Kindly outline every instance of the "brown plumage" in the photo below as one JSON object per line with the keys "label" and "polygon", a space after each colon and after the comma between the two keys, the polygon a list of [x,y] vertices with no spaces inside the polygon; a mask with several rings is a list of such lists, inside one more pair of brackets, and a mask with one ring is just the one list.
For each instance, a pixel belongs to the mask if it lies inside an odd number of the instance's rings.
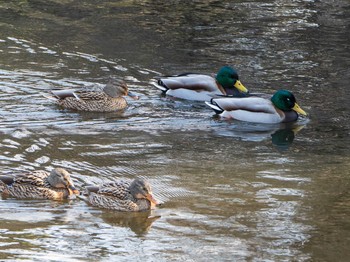
{"label": "brown plumage", "polygon": [[88,202],[94,206],[121,211],[140,211],[149,210],[158,203],[154,198],[153,199],[151,188],[148,182],[144,180],[140,179],[136,179],[132,181],[126,180],[120,180],[112,183],[104,184],[100,186],[90,186],[86,187],[86,193],[88,196]]}
{"label": "brown plumage", "polygon": [[52,91],[53,95],[58,99],[57,103],[64,108],[81,111],[100,112],[111,112],[121,110],[127,108],[127,102],[123,96],[127,95],[135,99],[138,99],[138,97],[130,93],[126,84],[124,81],[120,80],[113,79],[108,82],[106,86],[102,89],[98,88],[84,88],[73,90],[74,89],[66,90],[56,90]]}
{"label": "brown plumage", "polygon": [[74,185],[70,177],[70,175],[65,169],[61,168],[55,168],[49,173],[45,171],[41,170],[30,172],[32,173],[21,174],[14,177],[5,175],[0,177],[0,192],[3,194],[8,195],[19,198],[25,198],[48,199],[58,200],[65,199],[69,198],[79,193],[79,191],[75,189]]}

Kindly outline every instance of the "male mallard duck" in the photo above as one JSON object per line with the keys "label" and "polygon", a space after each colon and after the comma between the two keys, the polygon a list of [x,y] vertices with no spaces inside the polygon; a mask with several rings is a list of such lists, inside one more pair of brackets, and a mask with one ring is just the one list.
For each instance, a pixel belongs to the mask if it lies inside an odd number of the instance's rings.
{"label": "male mallard duck", "polygon": [[103,89],[97,88],[84,88],[80,89],[60,90],[56,90],[52,91],[53,95],[58,99],[57,102],[60,106],[70,109],[83,111],[98,112],[110,112],[125,109],[127,106],[127,102],[123,96],[127,95],[135,99],[138,99],[138,97],[128,92],[128,88],[125,82],[121,80],[110,80]]}
{"label": "male mallard duck", "polygon": [[178,75],[161,77],[155,86],[167,94],[167,95],[183,99],[199,101],[208,101],[214,97],[224,95],[241,96],[248,92],[248,91],[239,80],[237,71],[228,66],[225,66],[220,69],[215,78],[211,76],[207,75],[191,73],[186,73]]}
{"label": "male mallard duck", "polygon": [[88,196],[88,202],[95,206],[103,208],[116,210],[121,211],[139,211],[150,210],[153,206],[157,205],[157,202],[152,195],[151,187],[148,182],[142,179],[137,178],[132,181],[122,180],[110,183],[104,184],[100,186],[86,186],[86,192]]}
{"label": "male mallard duck", "polygon": [[79,191],[75,189],[74,185],[70,177],[70,175],[65,169],[61,168],[55,168],[49,173],[45,171],[41,170],[35,171],[29,173],[18,175],[14,177],[5,175],[0,176],[0,190],[3,194],[13,196],[19,198],[30,198],[45,199],[60,200],[69,198],[79,193]]}
{"label": "male mallard duck", "polygon": [[307,115],[306,112],[299,107],[294,96],[291,92],[284,90],[279,90],[274,94],[270,100],[260,97],[255,96],[239,98],[219,98],[213,99],[209,102],[205,102],[209,106],[218,114],[224,118],[235,119],[243,121],[259,123],[267,123],[269,124],[291,122],[297,120],[298,114]]}

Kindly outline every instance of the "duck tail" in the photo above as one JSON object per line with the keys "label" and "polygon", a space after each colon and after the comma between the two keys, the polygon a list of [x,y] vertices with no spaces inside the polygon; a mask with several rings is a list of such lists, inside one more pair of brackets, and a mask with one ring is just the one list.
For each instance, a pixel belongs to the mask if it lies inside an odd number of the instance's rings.
{"label": "duck tail", "polygon": [[46,94],[42,94],[43,97],[47,99],[57,101],[57,97],[48,95]]}
{"label": "duck tail", "polygon": [[74,90],[52,90],[51,92],[55,98],[59,99],[63,99],[67,97],[73,97],[79,100],[80,100],[80,99],[76,93],[75,94]]}
{"label": "duck tail", "polygon": [[166,92],[168,89],[164,83],[163,83],[162,79],[158,79],[156,83],[154,82],[151,83],[157,88],[163,92]]}
{"label": "duck tail", "polygon": [[220,114],[224,112],[224,111],[221,107],[220,108],[217,104],[214,100],[215,99],[211,99],[211,101],[209,102],[205,102],[206,104],[207,105],[212,109],[214,110],[216,114]]}
{"label": "duck tail", "polygon": [[1,175],[0,177],[0,181],[5,184],[9,186],[11,186],[14,182],[14,178],[6,175]]}
{"label": "duck tail", "polygon": [[47,99],[57,101],[57,98],[53,96],[46,95],[42,95]]}
{"label": "duck tail", "polygon": [[95,186],[89,185],[91,186],[86,186],[84,192],[83,190],[83,195],[89,195],[91,193],[96,193],[99,189],[101,187],[97,186]]}

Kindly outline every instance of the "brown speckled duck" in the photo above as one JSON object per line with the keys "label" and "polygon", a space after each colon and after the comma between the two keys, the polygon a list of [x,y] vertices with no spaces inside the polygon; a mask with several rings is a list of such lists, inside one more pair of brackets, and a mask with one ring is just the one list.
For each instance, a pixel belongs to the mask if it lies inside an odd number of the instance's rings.
{"label": "brown speckled duck", "polygon": [[129,96],[134,99],[138,99],[138,97],[128,91],[128,87],[124,81],[116,79],[111,79],[106,85],[103,89],[97,88],[87,88],[63,90],[53,90],[52,93],[57,100],[57,103],[64,108],[81,111],[98,112],[111,112],[121,110],[127,108],[127,102],[123,96]]}
{"label": "brown speckled duck", "polygon": [[45,199],[60,200],[75,197],[79,192],[74,186],[69,173],[65,169],[61,168],[54,168],[50,173],[42,170],[34,171],[30,173],[22,174],[12,177],[13,176],[4,175],[0,176],[0,192],[5,195],[8,195],[19,198],[26,198]]}
{"label": "brown speckled duck", "polygon": [[155,206],[157,202],[152,195],[151,187],[148,182],[142,179],[137,178],[132,181],[126,180],[119,180],[115,182],[104,184],[100,186],[87,186],[85,192],[88,196],[87,201],[94,206],[109,209],[121,211],[142,211],[149,210]]}

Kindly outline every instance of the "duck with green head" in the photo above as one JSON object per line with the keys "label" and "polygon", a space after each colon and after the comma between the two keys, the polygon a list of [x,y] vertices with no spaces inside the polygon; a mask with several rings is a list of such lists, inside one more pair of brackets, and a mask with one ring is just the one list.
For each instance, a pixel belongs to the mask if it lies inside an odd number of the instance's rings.
{"label": "duck with green head", "polygon": [[305,116],[308,114],[297,104],[294,95],[290,92],[286,90],[278,90],[270,99],[254,96],[239,98],[217,98],[213,99],[209,102],[205,103],[212,108],[217,114],[226,119],[235,119],[243,121],[258,123],[266,123],[270,124],[277,123],[283,123],[295,121],[298,119],[298,113]]}
{"label": "duck with green head", "polygon": [[173,97],[189,100],[200,101],[208,101],[214,97],[221,96],[243,96],[249,92],[240,81],[237,71],[231,67],[225,66],[220,69],[215,77],[210,76],[208,75],[192,73],[186,73],[178,75],[160,77],[155,85],[155,86],[166,94]]}

